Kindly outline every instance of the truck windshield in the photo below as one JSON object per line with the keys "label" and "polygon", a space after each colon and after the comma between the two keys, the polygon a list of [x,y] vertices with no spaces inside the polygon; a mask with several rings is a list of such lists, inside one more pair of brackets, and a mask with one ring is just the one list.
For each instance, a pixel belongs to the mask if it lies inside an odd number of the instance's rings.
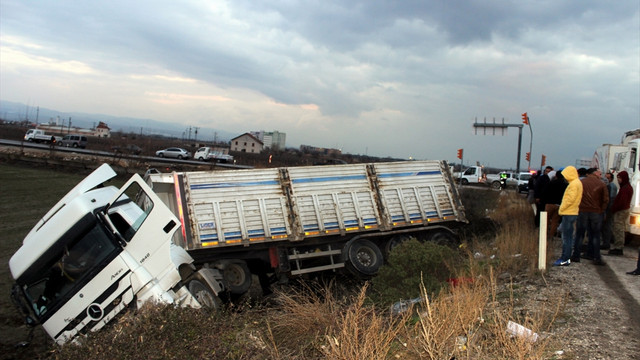
{"label": "truck windshield", "polygon": [[99,222],[86,220],[93,216],[89,215],[80,228],[73,229],[56,244],[55,250],[44,255],[42,260],[38,262],[41,266],[34,267],[24,280],[20,281],[25,295],[37,318],[42,321],[59,306],[84,286],[91,276],[103,268],[108,260],[116,256],[120,249],[112,239],[107,234]]}

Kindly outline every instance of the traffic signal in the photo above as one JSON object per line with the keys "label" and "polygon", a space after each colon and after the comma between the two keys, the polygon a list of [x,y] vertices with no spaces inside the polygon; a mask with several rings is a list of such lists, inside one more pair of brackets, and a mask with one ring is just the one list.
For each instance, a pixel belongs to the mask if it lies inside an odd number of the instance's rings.
{"label": "traffic signal", "polygon": [[526,112],[522,114],[522,117],[523,123],[528,125],[529,123],[529,119],[527,114]]}
{"label": "traffic signal", "polygon": [[526,160],[529,161],[530,161],[530,152],[527,152],[526,155]]}
{"label": "traffic signal", "polygon": [[544,155],[542,155],[541,162],[541,166],[544,166],[546,162],[546,156]]}
{"label": "traffic signal", "polygon": [[463,149],[458,149],[457,152],[457,158],[462,159],[463,157]]}

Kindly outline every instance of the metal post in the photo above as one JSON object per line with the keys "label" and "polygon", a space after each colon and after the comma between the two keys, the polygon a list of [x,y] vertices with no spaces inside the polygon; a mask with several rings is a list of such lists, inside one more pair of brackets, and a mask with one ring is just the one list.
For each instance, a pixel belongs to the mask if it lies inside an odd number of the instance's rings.
{"label": "metal post", "polygon": [[546,270],[546,263],[547,241],[547,211],[540,211],[539,238],[539,249],[538,270]]}
{"label": "metal post", "polygon": [[517,157],[516,174],[519,174],[520,170],[520,164],[521,152],[522,132],[522,126],[519,126],[518,146],[517,149]]}

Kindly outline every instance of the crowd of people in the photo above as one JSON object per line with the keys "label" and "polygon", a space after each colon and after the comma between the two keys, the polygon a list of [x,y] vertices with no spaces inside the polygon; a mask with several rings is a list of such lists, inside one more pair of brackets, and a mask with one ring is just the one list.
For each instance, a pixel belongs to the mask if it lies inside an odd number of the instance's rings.
{"label": "crowd of people", "polygon": [[[629,174],[625,171],[603,174],[598,168],[583,168],[577,169],[572,165],[556,171],[551,166],[547,167],[533,175],[529,181],[529,189],[528,200],[535,214],[534,220],[536,227],[540,227],[540,215],[544,210],[548,218],[547,237],[551,239],[559,233],[562,240],[562,255],[554,262],[553,266],[567,266],[583,259],[592,261],[594,265],[605,265],[600,252],[607,249],[607,256],[623,256],[626,224],[628,220],[633,190],[629,182]],[[636,270],[626,272],[630,275],[640,275],[640,248]]]}

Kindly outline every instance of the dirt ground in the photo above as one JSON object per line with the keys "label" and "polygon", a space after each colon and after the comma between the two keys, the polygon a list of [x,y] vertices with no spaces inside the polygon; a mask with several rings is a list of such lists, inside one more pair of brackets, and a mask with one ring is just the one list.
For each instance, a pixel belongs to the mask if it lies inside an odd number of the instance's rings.
{"label": "dirt ground", "polygon": [[[594,266],[591,261],[582,259],[580,263],[574,263],[566,267],[551,267],[543,278],[530,281],[522,278],[522,285],[530,307],[545,306],[553,295],[559,292],[566,294],[568,300],[562,314],[556,321],[552,335],[561,338],[562,348],[556,349],[555,359],[640,359],[640,276],[627,275],[626,272],[634,270],[638,257],[638,249],[634,247],[625,247],[624,256],[607,256],[605,251],[603,256],[606,266]],[[550,244],[559,256],[560,250],[560,240],[556,239]]]}

